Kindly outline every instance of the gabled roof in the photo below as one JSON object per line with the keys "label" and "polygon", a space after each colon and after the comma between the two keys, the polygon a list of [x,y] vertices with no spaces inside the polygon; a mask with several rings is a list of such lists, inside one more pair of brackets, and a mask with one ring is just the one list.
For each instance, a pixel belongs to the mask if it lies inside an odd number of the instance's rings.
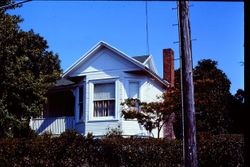
{"label": "gabled roof", "polygon": [[143,55],[141,56],[133,56],[132,58],[138,61],[143,64],[143,65],[147,67],[152,71],[158,75],[158,72],[153,60],[152,56],[150,55]]}
{"label": "gabled roof", "polygon": [[146,60],[151,56],[147,55],[143,55],[141,56],[133,56],[132,58],[142,63],[143,65],[145,61],[146,63]]}
{"label": "gabled roof", "polygon": [[[69,74],[75,69],[79,67],[79,65],[80,65],[86,61],[100,49],[104,47],[112,51],[118,55],[122,57],[138,67],[143,71],[144,71],[155,79],[159,82],[165,86],[169,85],[167,84],[169,83],[159,77],[155,72],[145,65],[145,64],[149,59],[150,58],[152,61],[151,57],[152,56],[148,56],[146,60],[146,57],[147,56],[139,58],[137,55],[137,59],[133,58],[130,57],[124,53],[112,46],[102,41],[101,41],[91,49],[84,55],[79,59],[71,66],[66,70],[62,76],[63,78],[65,77],[69,77]],[[141,60],[142,62],[144,58],[145,60],[142,64],[140,61],[138,60]],[[153,61],[150,62],[154,65]]]}

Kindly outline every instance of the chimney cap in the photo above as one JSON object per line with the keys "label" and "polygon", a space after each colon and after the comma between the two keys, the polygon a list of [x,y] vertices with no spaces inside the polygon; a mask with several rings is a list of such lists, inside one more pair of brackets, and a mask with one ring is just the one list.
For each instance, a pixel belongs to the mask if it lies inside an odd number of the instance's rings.
{"label": "chimney cap", "polygon": [[163,53],[170,52],[173,54],[174,54],[174,53],[173,49],[169,48],[165,48],[164,50],[163,48]]}

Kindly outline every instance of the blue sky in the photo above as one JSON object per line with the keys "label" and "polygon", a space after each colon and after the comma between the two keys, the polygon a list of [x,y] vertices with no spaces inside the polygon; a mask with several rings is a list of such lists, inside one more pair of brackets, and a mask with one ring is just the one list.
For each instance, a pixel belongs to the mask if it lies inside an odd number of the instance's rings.
{"label": "blue sky", "polygon": [[[54,1],[33,1],[26,3],[22,7],[10,12],[21,16],[25,20],[21,25],[21,29],[28,30],[32,29],[43,37],[48,41],[49,49],[58,54],[61,61],[61,66],[64,71],[79,58],[100,41],[105,41],[130,56],[134,56],[147,54],[146,35],[146,25],[145,6],[146,2],[120,2],[105,2],[62,1],[58,2]],[[230,91],[234,94],[236,90],[244,86],[243,70],[244,48],[244,7],[243,2],[191,2],[190,12],[191,30],[193,40],[193,64],[196,65],[199,60],[209,58],[218,61],[218,67],[224,71],[232,83]],[[172,9],[176,7],[176,2],[155,2],[149,1],[148,6],[149,50],[155,61],[160,76],[162,76],[162,48],[172,48],[175,53],[175,57],[179,59],[179,44],[174,42],[178,41],[178,27],[172,25],[177,23],[177,11]],[[175,63],[175,68],[179,68],[179,62],[177,59]]]}

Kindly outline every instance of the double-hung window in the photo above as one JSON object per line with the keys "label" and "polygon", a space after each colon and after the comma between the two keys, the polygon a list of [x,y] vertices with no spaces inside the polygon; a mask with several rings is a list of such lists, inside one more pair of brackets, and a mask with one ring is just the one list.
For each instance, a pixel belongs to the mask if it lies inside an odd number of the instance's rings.
{"label": "double-hung window", "polygon": [[93,101],[94,105],[94,109],[93,116],[96,117],[108,117],[115,116],[115,83],[113,82],[111,83],[98,83],[94,84],[94,97]]}

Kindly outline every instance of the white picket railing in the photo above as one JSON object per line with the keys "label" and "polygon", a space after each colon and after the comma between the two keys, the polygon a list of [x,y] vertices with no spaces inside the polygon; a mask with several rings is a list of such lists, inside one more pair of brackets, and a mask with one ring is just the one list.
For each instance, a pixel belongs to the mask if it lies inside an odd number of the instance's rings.
{"label": "white picket railing", "polygon": [[35,130],[38,134],[43,134],[41,133],[47,132],[51,133],[55,135],[58,135],[65,131],[67,129],[74,129],[75,127],[75,122],[74,117],[50,117],[48,118],[32,118],[30,121],[30,125],[31,129]]}

